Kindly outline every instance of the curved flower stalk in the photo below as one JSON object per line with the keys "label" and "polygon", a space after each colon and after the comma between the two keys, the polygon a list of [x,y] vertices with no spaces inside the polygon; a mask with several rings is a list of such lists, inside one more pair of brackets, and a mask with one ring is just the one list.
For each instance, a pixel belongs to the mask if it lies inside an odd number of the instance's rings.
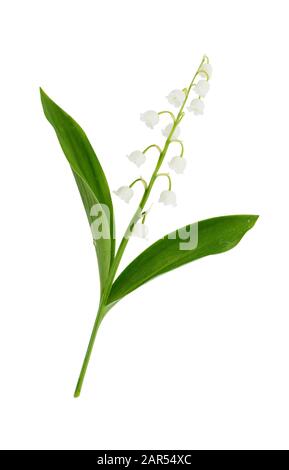
{"label": "curved flower stalk", "polygon": [[[78,124],[58,106],[41,90],[41,98],[45,115],[54,128],[62,148],[73,172],[87,215],[93,233],[95,249],[98,259],[101,289],[99,307],[76,387],[74,396],[79,397],[98,329],[107,312],[123,297],[149,280],[172,269],[205,256],[223,252],[233,248],[256,222],[258,216],[250,215],[235,215],[210,219],[186,226],[166,236],[148,248],[127,266],[116,280],[116,274],[127,245],[131,237],[137,237],[147,239],[148,231],[147,219],[149,210],[147,206],[153,186],[158,178],[167,183],[159,197],[159,202],[167,206],[176,206],[176,198],[170,173],[162,172],[161,169],[170,146],[174,146],[175,154],[168,163],[169,168],[177,174],[183,173],[187,163],[184,157],[184,145],[180,137],[180,124],[185,115],[185,108],[191,93],[196,93],[187,109],[197,115],[204,114],[204,98],[209,90],[209,81],[212,75],[212,68],[206,55],[204,56],[188,87],[172,90],[167,97],[169,103],[178,110],[177,114],[169,110],[156,111],[152,109],[141,114],[140,118],[149,129],[155,128],[166,114],[171,122],[161,130],[165,140],[163,146],[154,143],[141,150],[135,150],[128,155],[128,159],[138,167],[144,164],[148,158],[156,158],[156,163],[149,182],[140,177],[113,192],[127,204],[134,197],[134,185],[141,183],[143,187],[143,192],[136,211],[133,215],[115,254],[113,207],[109,187],[100,164],[85,134]],[[95,218],[100,210],[102,216],[100,224]],[[100,225],[104,231],[101,236],[96,236]]]}

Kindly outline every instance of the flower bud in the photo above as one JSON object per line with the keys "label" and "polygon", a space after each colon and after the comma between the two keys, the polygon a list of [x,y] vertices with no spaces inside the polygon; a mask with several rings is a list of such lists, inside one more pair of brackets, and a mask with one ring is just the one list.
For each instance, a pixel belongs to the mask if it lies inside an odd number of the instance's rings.
{"label": "flower bud", "polygon": [[121,199],[127,203],[129,203],[129,202],[133,196],[134,193],[132,189],[128,186],[122,186],[117,190],[113,192]]}
{"label": "flower bud", "polygon": [[146,157],[144,153],[138,150],[137,150],[126,156],[132,162],[138,167],[139,167],[146,162]]}
{"label": "flower bud", "polygon": [[181,106],[182,105],[185,98],[185,94],[183,90],[178,89],[174,89],[176,90],[171,91],[167,97],[168,100],[170,104],[171,104],[177,108]]}
{"label": "flower bud", "polygon": [[195,85],[194,90],[194,92],[198,95],[202,97],[205,97],[209,90],[209,88],[210,86],[208,81],[206,80],[201,80]]}
{"label": "flower bud", "polygon": [[212,75],[212,67],[210,63],[206,63],[204,64],[203,64],[199,72],[199,74],[203,77],[210,79]]}
{"label": "flower bud", "polygon": [[176,172],[178,174],[179,174],[183,173],[186,166],[186,161],[183,157],[177,156],[176,156],[172,158],[168,164],[170,168]]}
{"label": "flower bud", "polygon": [[159,116],[157,112],[152,110],[149,110],[144,113],[143,112],[140,116],[141,121],[143,121],[147,126],[148,127],[152,129],[158,124],[159,120]]}
{"label": "flower bud", "polygon": [[199,99],[195,99],[193,101],[192,99],[190,106],[186,108],[189,110],[187,111],[194,112],[195,115],[202,115],[204,111],[204,102]]}
{"label": "flower bud", "polygon": [[175,193],[171,190],[164,190],[160,195],[159,202],[160,202],[167,206],[168,205],[176,206],[176,197]]}

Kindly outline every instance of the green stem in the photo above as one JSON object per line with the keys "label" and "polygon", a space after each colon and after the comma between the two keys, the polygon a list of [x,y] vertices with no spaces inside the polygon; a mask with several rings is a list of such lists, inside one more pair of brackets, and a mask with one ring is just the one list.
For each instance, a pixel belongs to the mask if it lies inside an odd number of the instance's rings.
{"label": "green stem", "polygon": [[173,123],[177,120],[176,119],[173,113],[173,112],[166,110],[164,111],[158,112],[158,114],[159,116],[165,114],[169,114],[172,119]]}
{"label": "green stem", "polygon": [[162,150],[161,149],[158,145],[154,144],[152,144],[150,145],[143,150],[143,153],[146,153],[149,149],[154,148],[155,148],[159,151],[159,155],[160,154]]}
{"label": "green stem", "polygon": [[136,179],[129,185],[129,188],[132,188],[134,185],[135,184],[140,181],[141,181],[144,186],[145,190],[147,188],[147,184],[145,180],[141,177],[140,177]]}
{"label": "green stem", "polygon": [[89,342],[87,349],[82,366],[78,381],[76,387],[74,394],[74,398],[79,397],[86,372],[90,358],[93,348],[97,332],[100,325],[103,317],[101,313],[101,307],[100,307],[97,314],[94,324]]}
{"label": "green stem", "polygon": [[165,176],[167,178],[169,183],[168,190],[171,191],[172,183],[171,178],[169,174],[170,173],[158,173],[156,177],[159,178],[157,177]]}
{"label": "green stem", "polygon": [[181,149],[180,157],[183,157],[184,153],[184,145],[182,141],[178,139],[174,140],[172,140],[171,143],[178,143],[180,145]]}
{"label": "green stem", "polygon": [[122,239],[112,264],[110,270],[101,298],[99,308],[93,328],[79,377],[75,391],[74,397],[78,397],[80,395],[84,379],[94,344],[98,329],[105,315],[109,309],[107,302],[114,279],[125,249],[128,243],[131,232],[135,224],[140,218],[153,186],[170,144],[174,131],[184,115],[183,110],[192,87],[202,65],[207,60],[205,55],[195,74],[189,86],[183,103],[176,117],[173,122],[172,128],[166,140],[149,183],[146,188],[137,210],[131,220]]}

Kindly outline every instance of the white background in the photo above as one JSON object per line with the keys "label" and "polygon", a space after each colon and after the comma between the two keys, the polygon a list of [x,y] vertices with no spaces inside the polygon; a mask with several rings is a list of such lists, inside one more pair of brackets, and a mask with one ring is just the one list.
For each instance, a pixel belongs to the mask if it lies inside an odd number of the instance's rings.
{"label": "white background", "polygon": [[[1,54],[0,103],[1,202],[0,445],[3,449],[244,449],[289,448],[289,386],[288,371],[289,349],[288,286],[288,120],[289,86],[288,45],[289,39],[287,1],[106,0],[8,1],[1,2],[0,27]],[[89,230],[75,183],[52,129],[42,114],[38,89],[39,85],[83,126],[93,144],[113,189],[128,183],[140,173],[124,156],[132,150],[163,140],[160,130],[166,122],[164,117],[157,131],[150,132],[139,120],[139,112],[167,107],[165,97],[171,89],[187,86],[204,52],[209,55],[214,71],[204,117],[186,116],[181,127],[189,164],[185,175],[173,178],[179,207],[166,210],[155,203],[148,219],[151,242],[175,228],[207,217],[237,213],[257,213],[262,217],[234,250],[190,264],[155,280],[129,295],[111,311],[101,326],[81,397],[73,400],[73,392],[97,308],[99,290],[96,263]],[[129,207],[114,198],[119,238],[141,193],[141,187]],[[131,240],[125,263],[149,244],[142,240]],[[152,199],[156,201],[164,182],[160,182]],[[150,172],[155,161],[152,153],[146,171]]]}

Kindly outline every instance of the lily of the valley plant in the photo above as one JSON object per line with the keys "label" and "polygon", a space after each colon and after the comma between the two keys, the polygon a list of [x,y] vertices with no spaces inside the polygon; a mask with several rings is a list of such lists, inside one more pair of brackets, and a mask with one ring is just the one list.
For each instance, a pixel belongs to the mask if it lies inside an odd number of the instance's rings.
{"label": "lily of the valley plant", "polygon": [[[170,122],[166,126],[162,126],[162,134],[165,139],[163,145],[153,143],[142,149],[135,149],[127,155],[128,160],[138,167],[145,164],[147,158],[156,158],[156,163],[151,178],[147,181],[140,177],[119,187],[114,193],[126,203],[130,203],[134,196],[134,185],[139,184],[143,185],[143,194],[116,251],[115,248],[113,207],[110,190],[104,173],[97,157],[86,135],[79,125],[41,90],[41,99],[45,115],[54,128],[63,151],[70,165],[78,187],[93,235],[94,244],[98,260],[100,281],[100,300],[97,314],[75,391],[74,397],[79,397],[98,329],[107,312],[128,294],[153,278],[187,263],[212,254],[222,253],[234,247],[249,229],[253,227],[258,216],[252,215],[233,215],[218,217],[191,224],[165,236],[145,250],[135,259],[116,277],[119,265],[131,236],[147,238],[149,229],[149,198],[153,187],[158,177],[163,180],[164,188],[159,197],[159,203],[169,206],[176,206],[177,199],[173,187],[171,172],[162,170],[168,150],[172,146],[175,152],[173,157],[167,162],[170,170],[177,177],[186,170],[187,160],[184,155],[184,145],[180,137],[180,125],[187,111],[197,116],[204,113],[204,99],[209,90],[212,68],[208,58],[204,56],[189,86],[185,88],[175,89],[168,94],[167,99],[173,110],[149,110],[140,114],[140,119],[148,128],[152,129],[159,125],[166,115]],[[185,243],[186,235],[190,238],[190,243]]]}

